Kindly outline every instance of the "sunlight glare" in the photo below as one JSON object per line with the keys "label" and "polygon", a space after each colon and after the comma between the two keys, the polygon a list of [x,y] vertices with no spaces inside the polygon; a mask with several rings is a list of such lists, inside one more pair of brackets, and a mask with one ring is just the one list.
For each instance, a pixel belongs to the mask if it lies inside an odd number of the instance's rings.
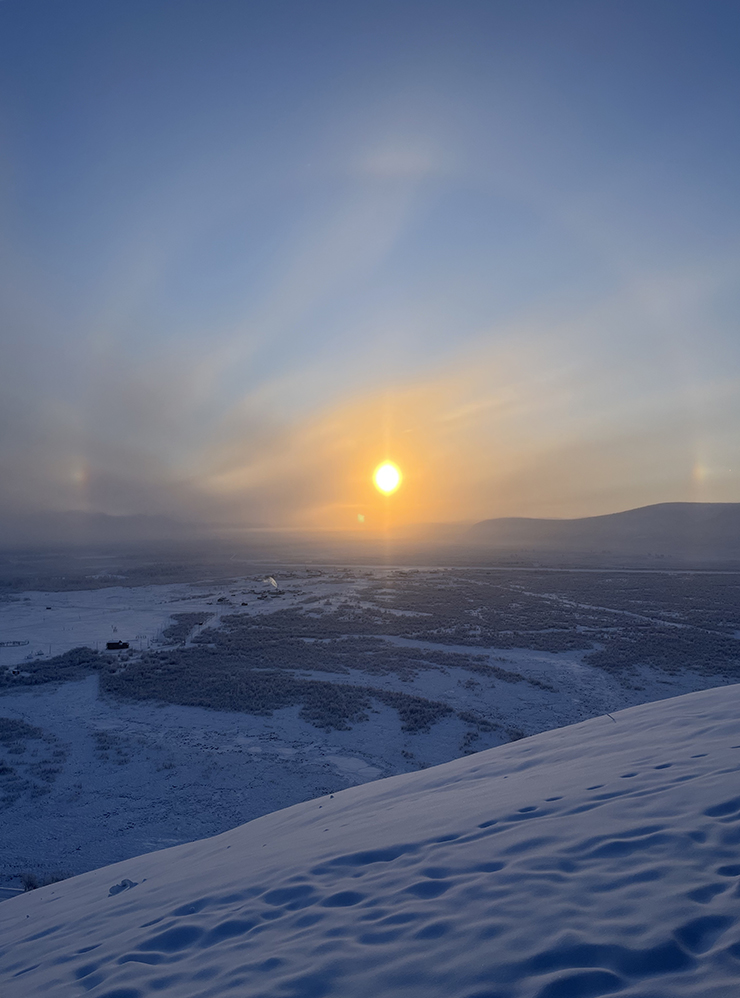
{"label": "sunlight glare", "polygon": [[385,461],[376,468],[373,475],[373,481],[377,489],[384,494],[389,495],[396,491],[400,485],[401,481],[401,473],[397,466],[391,462]]}

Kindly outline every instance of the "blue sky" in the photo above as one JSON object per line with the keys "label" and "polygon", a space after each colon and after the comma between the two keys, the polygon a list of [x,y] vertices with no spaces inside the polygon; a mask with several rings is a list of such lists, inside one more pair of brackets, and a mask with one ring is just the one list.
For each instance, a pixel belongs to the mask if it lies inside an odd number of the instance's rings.
{"label": "blue sky", "polygon": [[577,516],[672,500],[740,501],[739,160],[740,4],[731,1],[350,3],[212,0],[4,0],[0,5],[0,322],[4,361],[0,375],[0,510],[83,509],[115,513],[164,513],[212,522],[337,527],[376,523],[380,511],[369,478],[377,461],[392,457],[406,473],[393,507],[399,520],[468,520],[499,515]]}

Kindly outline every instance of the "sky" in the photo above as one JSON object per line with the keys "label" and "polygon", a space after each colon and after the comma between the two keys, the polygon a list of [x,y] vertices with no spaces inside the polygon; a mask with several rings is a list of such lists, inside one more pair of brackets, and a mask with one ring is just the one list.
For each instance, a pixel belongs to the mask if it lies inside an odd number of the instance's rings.
{"label": "sky", "polygon": [[[1,0],[0,31],[0,517],[45,510],[164,515],[192,522],[363,530],[392,523],[470,521],[497,516],[583,517],[662,501],[740,501],[740,191],[740,3],[728,0],[468,0],[347,3],[311,0]],[[372,469],[388,458],[402,468],[403,486],[387,499],[372,488]]]}

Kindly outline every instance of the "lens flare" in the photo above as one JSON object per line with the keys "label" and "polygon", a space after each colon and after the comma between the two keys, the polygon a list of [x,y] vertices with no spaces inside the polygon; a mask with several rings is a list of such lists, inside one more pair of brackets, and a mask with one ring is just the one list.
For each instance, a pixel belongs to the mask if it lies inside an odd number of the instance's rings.
{"label": "lens flare", "polygon": [[376,468],[373,474],[373,482],[376,488],[385,495],[390,495],[398,489],[401,483],[401,472],[395,464],[386,460]]}

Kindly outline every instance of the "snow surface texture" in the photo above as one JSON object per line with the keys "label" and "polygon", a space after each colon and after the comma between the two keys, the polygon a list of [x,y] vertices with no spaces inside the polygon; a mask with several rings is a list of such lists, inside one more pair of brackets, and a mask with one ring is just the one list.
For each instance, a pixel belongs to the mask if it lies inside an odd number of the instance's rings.
{"label": "snow surface texture", "polygon": [[141,856],[21,896],[0,905],[0,982],[5,998],[90,995],[94,998],[245,996],[252,998],[390,998],[574,998],[618,994],[623,998],[735,998],[740,989],[740,688],[736,685],[640,706],[549,732],[429,769],[381,780],[275,812],[213,838]]}

